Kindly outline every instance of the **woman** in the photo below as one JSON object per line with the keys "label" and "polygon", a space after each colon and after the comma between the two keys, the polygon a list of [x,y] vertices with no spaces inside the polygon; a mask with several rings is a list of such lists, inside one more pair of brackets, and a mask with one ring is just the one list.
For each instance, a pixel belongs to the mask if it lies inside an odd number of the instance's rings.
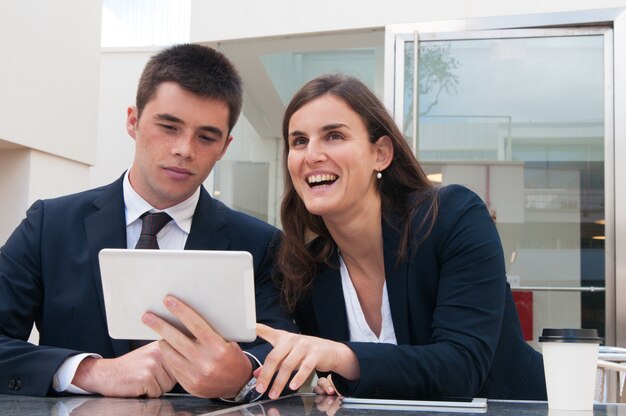
{"label": "woman", "polygon": [[291,334],[258,324],[257,333],[275,347],[257,374],[257,390],[275,399],[289,380],[291,390],[298,389],[313,370],[332,375],[332,382],[323,376],[315,391],[353,396],[389,398],[430,398],[455,396],[518,399],[546,399],[542,357],[523,340],[511,292],[506,280],[503,253],[495,225],[481,199],[463,186],[449,186],[439,189],[431,185],[385,107],[365,85],[353,78],[340,75],[325,75],[310,81],[297,93],[287,107],[283,125],[286,192],[281,212],[285,238],[277,260],[283,275],[283,297],[304,335]]}

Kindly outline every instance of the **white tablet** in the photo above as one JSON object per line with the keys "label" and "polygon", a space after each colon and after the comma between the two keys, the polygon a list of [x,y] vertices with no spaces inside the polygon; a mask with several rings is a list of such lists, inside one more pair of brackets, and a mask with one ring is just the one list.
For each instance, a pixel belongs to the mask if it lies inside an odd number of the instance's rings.
{"label": "white tablet", "polygon": [[141,322],[142,315],[147,311],[154,313],[188,334],[181,322],[165,308],[163,301],[166,295],[173,295],[197,311],[221,336],[230,341],[249,342],[256,338],[256,319],[253,263],[251,253],[239,251],[154,250],[102,249],[99,255],[103,294],[109,334],[112,338],[121,339],[155,340],[161,337]]}

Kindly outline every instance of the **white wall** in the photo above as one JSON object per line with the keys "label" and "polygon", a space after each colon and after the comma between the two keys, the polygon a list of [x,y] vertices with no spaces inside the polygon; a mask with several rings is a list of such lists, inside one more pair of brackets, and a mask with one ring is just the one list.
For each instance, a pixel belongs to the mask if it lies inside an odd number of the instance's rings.
{"label": "white wall", "polygon": [[0,248],[5,241],[16,226],[24,216],[24,210],[28,202],[28,188],[20,178],[28,177],[29,169],[29,155],[30,151],[26,149],[11,149],[0,151],[0,166],[2,167],[0,171],[0,195],[5,196],[0,198],[0,212],[3,218],[0,222]]}
{"label": "white wall", "polygon": [[626,0],[507,0],[398,0],[376,1],[350,0],[320,0],[312,2],[285,0],[232,0],[222,3],[206,0],[192,0],[190,37],[192,41],[210,41],[313,32],[330,31],[384,26],[388,24],[498,16],[594,9],[626,6]]}
{"label": "white wall", "polygon": [[90,186],[94,187],[103,185],[111,182],[120,176],[122,172],[130,167],[134,156],[134,141],[127,133],[125,127],[127,107],[135,104],[135,96],[139,78],[144,66],[152,55],[159,50],[155,48],[149,48],[137,49],[127,48],[125,49],[106,49],[102,51],[101,60],[100,94],[99,98],[97,140],[97,152],[95,165],[90,169]]}
{"label": "white wall", "polygon": [[76,163],[70,160],[46,153],[35,150],[30,150],[30,180],[28,186],[28,195],[27,200],[28,206],[38,199],[51,198],[69,194],[74,192],[81,191],[89,187],[89,181],[88,177],[89,169],[88,165],[80,163]]}
{"label": "white wall", "polygon": [[25,148],[0,150],[0,212],[2,216],[0,223],[0,248],[11,233],[24,217],[26,209],[37,199],[56,197],[85,189],[89,186],[88,179],[88,166],[43,152]]}
{"label": "white wall", "polygon": [[65,0],[52,2],[44,0],[12,1],[0,0],[0,214],[4,217],[0,224],[0,247],[23,217],[27,208],[34,200],[84,190],[88,185],[89,165],[95,163],[97,114],[100,67],[100,30],[102,7],[101,1]]}
{"label": "white wall", "polygon": [[101,12],[103,4],[99,1],[65,0],[52,2],[45,0],[11,1],[2,0],[0,16],[0,101],[0,138],[8,141],[88,164],[95,162],[95,128],[97,121],[97,102],[99,73]]}

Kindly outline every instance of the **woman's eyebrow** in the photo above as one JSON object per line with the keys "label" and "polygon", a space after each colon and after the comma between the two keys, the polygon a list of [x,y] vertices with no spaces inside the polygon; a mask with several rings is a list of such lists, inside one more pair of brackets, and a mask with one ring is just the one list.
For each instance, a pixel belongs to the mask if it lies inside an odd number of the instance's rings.
{"label": "woman's eyebrow", "polygon": [[321,128],[320,130],[324,131],[328,131],[333,130],[340,128],[346,128],[350,129],[351,128],[347,125],[342,123],[334,123],[332,124],[326,125]]}

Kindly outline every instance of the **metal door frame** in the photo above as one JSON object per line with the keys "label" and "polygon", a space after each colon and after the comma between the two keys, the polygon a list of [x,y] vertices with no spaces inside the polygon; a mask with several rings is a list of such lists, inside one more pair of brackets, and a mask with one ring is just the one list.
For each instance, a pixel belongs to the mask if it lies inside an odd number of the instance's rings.
{"label": "metal door frame", "polygon": [[[512,16],[388,25],[385,29],[385,63],[384,100],[397,122],[402,121],[404,53],[405,42],[417,40],[487,38],[542,36],[575,36],[589,34],[600,34],[604,35],[605,99],[605,213],[606,217],[605,232],[606,341],[606,345],[626,346],[626,163],[615,163],[615,155],[626,155],[626,117],[618,117],[614,115],[626,113],[626,9],[622,8]],[[623,300],[617,303],[618,293]]]}

